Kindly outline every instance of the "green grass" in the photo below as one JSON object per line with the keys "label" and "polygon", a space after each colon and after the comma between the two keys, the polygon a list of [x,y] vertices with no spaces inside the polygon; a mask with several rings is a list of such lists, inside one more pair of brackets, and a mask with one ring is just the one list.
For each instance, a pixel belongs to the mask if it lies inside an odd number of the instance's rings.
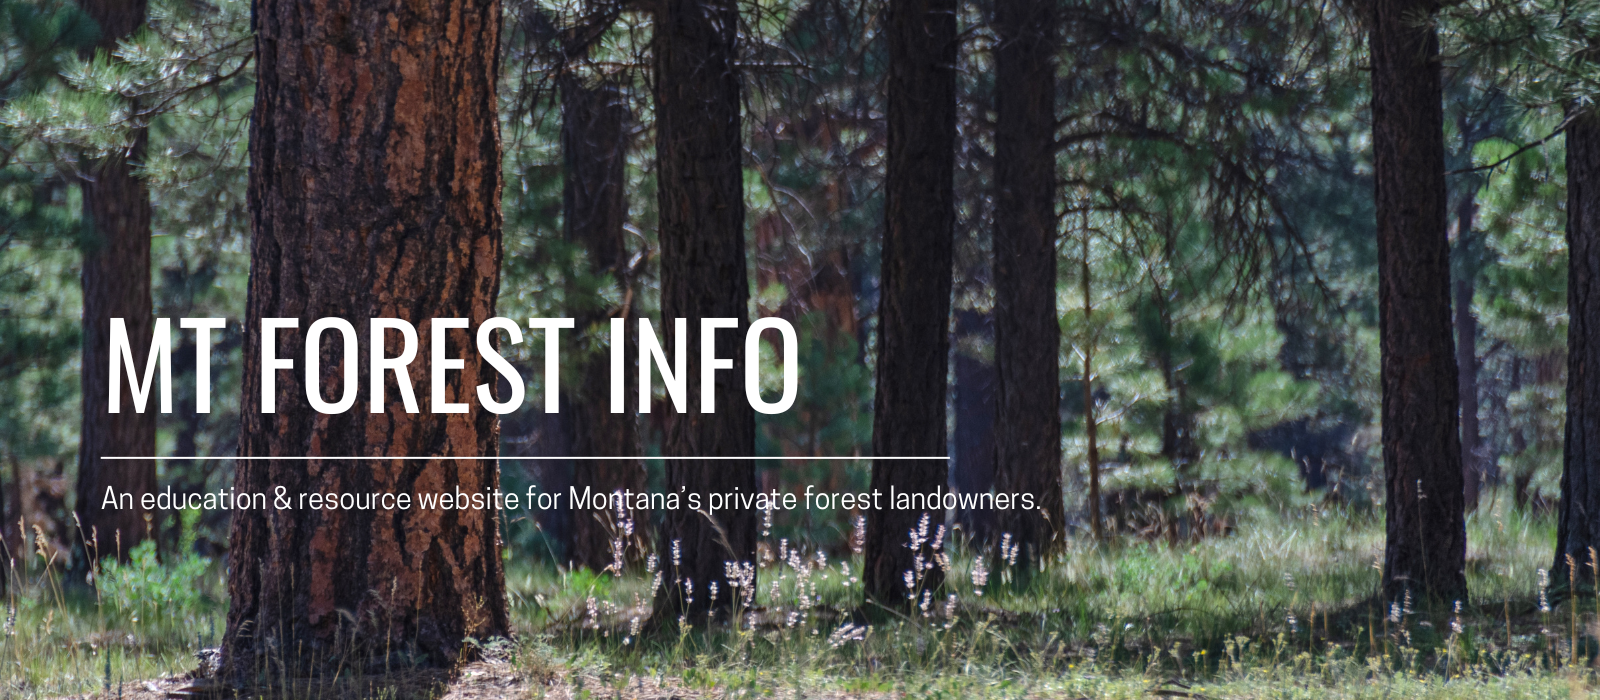
{"label": "green grass", "polygon": [[[1537,569],[1548,566],[1554,537],[1552,521],[1512,511],[1502,503],[1470,517],[1468,576],[1475,600],[1461,611],[1418,609],[1393,620],[1369,600],[1378,583],[1383,523],[1369,515],[1313,510],[1238,526],[1236,534],[1176,545],[1123,540],[1104,547],[1075,539],[1025,590],[1013,587],[1007,570],[991,571],[982,590],[973,584],[974,553],[954,538],[946,592],[912,615],[879,612],[871,625],[853,614],[862,608],[859,557],[819,561],[809,549],[788,557],[788,545],[767,541],[753,607],[741,606],[735,622],[648,630],[645,621],[653,578],[643,569],[620,576],[560,570],[511,556],[507,581],[518,634],[511,656],[531,695],[614,697],[646,686],[711,697],[905,694],[911,697],[1152,697],[1153,690],[1211,697],[1570,697],[1597,683],[1588,661],[1599,645],[1588,630],[1600,609],[1589,597],[1539,613]],[[99,691],[109,685],[189,671],[195,649],[216,644],[225,610],[219,569],[192,561],[161,565],[148,557],[103,573],[100,598],[85,586],[69,586],[37,556],[14,567],[5,636],[0,642],[0,697],[51,697]]]}

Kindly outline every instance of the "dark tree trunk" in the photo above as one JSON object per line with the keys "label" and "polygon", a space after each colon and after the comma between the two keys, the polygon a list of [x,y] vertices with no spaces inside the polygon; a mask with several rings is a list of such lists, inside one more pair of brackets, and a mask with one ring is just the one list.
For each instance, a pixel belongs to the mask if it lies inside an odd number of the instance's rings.
{"label": "dark tree trunk", "polygon": [[1467,599],[1464,571],[1465,540],[1455,352],[1451,329],[1449,246],[1446,231],[1442,98],[1438,42],[1432,25],[1418,23],[1436,8],[1431,1],[1379,1],[1372,3],[1370,46],[1372,60],[1374,141],[1380,301],[1383,451],[1386,474],[1387,537],[1382,592],[1386,600],[1400,599],[1408,589],[1420,598],[1433,598],[1446,602]]}
{"label": "dark tree trunk", "polygon": [[1456,360],[1459,376],[1458,385],[1464,507],[1468,512],[1476,509],[1487,466],[1481,451],[1478,380],[1479,362],[1476,352],[1478,322],[1473,307],[1478,269],[1474,248],[1476,244],[1473,228],[1477,208],[1475,196],[1470,189],[1463,196],[1456,209],[1458,275],[1454,283],[1454,317],[1456,333]]}
{"label": "dark tree trunk", "polygon": [[[150,535],[148,512],[138,508],[142,495],[157,490],[155,461],[103,461],[104,456],[151,456],[155,454],[156,415],[155,388],[143,414],[135,410],[126,376],[119,413],[109,413],[109,362],[122,360],[110,353],[110,318],[124,318],[137,371],[143,374],[153,333],[151,282],[151,215],[149,194],[143,181],[133,174],[133,165],[145,156],[146,134],[140,129],[127,153],[86,162],[81,184],[85,227],[82,275],[82,420],[76,488],[76,510],[84,535],[96,557],[125,556],[128,550]],[[99,25],[101,35],[93,51],[113,52],[119,40],[129,37],[144,23],[147,5],[143,0],[85,0],[81,7]],[[107,487],[133,496],[134,509],[101,509]]]}
{"label": "dark tree trunk", "polygon": [[1589,570],[1590,549],[1600,547],[1600,117],[1590,108],[1589,113],[1571,121],[1566,130],[1567,206],[1567,241],[1569,249],[1568,302],[1569,319],[1567,393],[1567,412],[1556,552],[1551,578],[1564,586],[1568,580],[1566,556],[1572,556],[1582,572]]}
{"label": "dark tree trunk", "polygon": [[[630,325],[628,338],[633,338],[637,327],[631,313],[632,293],[624,228],[627,212],[625,189],[628,108],[615,84],[585,85],[580,77],[570,76],[562,81],[563,217],[566,239],[580,245],[587,255],[587,268],[577,274],[584,282],[568,292],[579,335],[579,387],[569,403],[573,414],[573,456],[635,456],[639,454],[636,413],[611,413],[609,401],[609,358],[610,318],[622,318]],[[568,558],[597,572],[617,564],[613,540],[631,544],[614,512],[574,512]],[[619,490],[644,491],[647,478],[641,461],[577,461],[573,465],[573,487],[579,492],[611,493]],[[622,287],[620,306],[606,306],[595,284],[608,284],[602,277],[608,276]],[[630,511],[626,517],[636,522],[648,522],[648,511]],[[623,350],[631,358],[636,350],[630,341]]]}
{"label": "dark tree trunk", "polygon": [[996,4],[996,125],[994,254],[997,397],[996,473],[998,491],[1035,493],[1038,507],[1032,510],[1013,509],[1000,512],[1000,530],[1011,533],[1020,550],[1017,562],[1020,583],[1037,567],[1044,553],[1060,544],[1064,515],[1060,460],[1059,322],[1056,306],[1056,239],[1054,119],[1056,29],[1054,0],[999,0]]}
{"label": "dark tree trunk", "polygon": [[[248,291],[240,456],[372,456],[370,461],[242,461],[237,465],[236,489],[250,493],[393,493],[482,492],[499,487],[497,418],[477,404],[475,387],[498,378],[474,348],[476,327],[494,314],[501,260],[500,163],[496,87],[500,8],[496,0],[438,0],[428,3],[369,0],[259,0],[254,11],[258,81],[251,127],[252,265]],[[496,510],[430,510],[415,504],[408,510],[240,510],[234,516],[230,545],[229,614],[223,652],[230,677],[249,683],[259,671],[360,663],[449,665],[460,657],[466,636],[482,640],[509,634]],[[406,412],[395,372],[385,372],[385,413],[371,413],[368,382],[369,320],[390,316],[418,324],[417,358],[408,368],[421,412]],[[345,357],[337,330],[326,334],[320,352],[323,397],[343,397],[342,363],[358,362],[363,370],[355,406],[340,415],[322,415],[307,405],[302,349],[308,325],[329,316],[354,324],[362,359]],[[446,401],[468,404],[467,413],[435,413],[430,387],[432,319],[466,318],[470,328],[447,333],[447,357],[464,360],[464,368],[446,373]],[[295,369],[276,373],[275,413],[261,412],[261,320],[272,316],[299,319],[299,329],[277,331],[276,356],[295,359]],[[384,342],[389,358],[402,353],[401,334],[389,331]],[[484,457],[460,460],[390,459],[385,457]]]}
{"label": "dark tree trunk", "polygon": [[[954,142],[956,134],[955,64],[957,59],[955,0],[888,0],[886,33],[888,42],[886,216],[883,244],[872,453],[877,456],[942,457],[946,451],[946,399],[949,313],[952,283]],[[865,548],[865,593],[883,605],[902,605],[909,601],[904,575],[914,570],[917,552],[908,547],[908,535],[926,516],[937,527],[944,513],[887,509],[869,510]],[[947,484],[946,460],[875,461],[870,486],[887,498],[892,487],[897,493],[931,493]],[[933,590],[942,585],[943,572],[929,564],[920,587]]]}
{"label": "dark tree trunk", "polygon": [[[698,337],[703,318],[734,318],[740,326],[716,332],[717,358],[732,358],[735,367],[716,373],[715,413],[703,413],[697,404],[667,418],[663,452],[668,456],[749,456],[754,451],[755,415],[743,392],[743,335],[748,323],[740,121],[740,79],[735,52],[739,12],[733,0],[663,0],[657,11],[654,45],[662,315],[669,348]],[[709,585],[719,583],[718,608],[727,608],[735,592],[724,576],[726,561],[754,563],[758,520],[754,510],[724,510],[712,517],[684,507],[663,514],[657,547],[664,552],[664,583],[654,603],[658,620],[706,611],[710,607]],[[678,493],[753,492],[757,485],[752,461],[668,461],[665,487]],[[689,348],[687,388],[702,404],[711,397],[699,396],[702,372],[700,347]],[[673,319],[686,318],[691,338],[674,338]]]}
{"label": "dark tree trunk", "polygon": [[[994,332],[993,316],[969,309],[955,312],[957,346],[953,354],[953,391],[954,429],[950,475],[950,489],[963,493],[989,493],[995,485],[995,367],[968,346],[980,344],[992,347]],[[957,517],[968,536],[979,542],[989,542],[994,531],[995,511],[988,509],[977,508],[958,511]]]}

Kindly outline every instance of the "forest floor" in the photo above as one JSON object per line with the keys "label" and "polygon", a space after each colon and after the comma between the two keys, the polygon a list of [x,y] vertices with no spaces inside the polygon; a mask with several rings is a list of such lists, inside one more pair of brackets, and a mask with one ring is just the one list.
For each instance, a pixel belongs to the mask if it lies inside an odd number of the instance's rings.
{"label": "forest floor", "polygon": [[[1593,597],[1560,602],[1542,595],[1554,535],[1551,519],[1495,505],[1470,516],[1468,573],[1472,604],[1383,607],[1373,601],[1383,529],[1379,514],[1312,509],[1279,519],[1240,524],[1230,536],[1173,543],[1125,539],[1106,546],[1076,540],[1026,587],[1015,583],[1009,570],[990,571],[955,537],[949,547],[943,600],[921,595],[912,614],[881,611],[863,620],[858,556],[825,556],[776,538],[764,538],[757,593],[734,619],[650,633],[643,620],[655,581],[644,566],[619,577],[511,561],[508,585],[517,638],[487,642],[481,660],[450,672],[418,671],[343,679],[337,684],[290,682],[261,695],[291,698],[557,698],[588,699],[857,698],[1428,698],[1574,698],[1600,691],[1593,661],[1600,652],[1600,604]],[[133,563],[101,572],[98,599],[66,586],[48,568],[20,569],[0,643],[0,698],[115,698],[218,697],[205,683],[187,680],[199,650],[215,646],[225,604],[219,597],[220,571],[204,562],[157,562],[136,557]]]}

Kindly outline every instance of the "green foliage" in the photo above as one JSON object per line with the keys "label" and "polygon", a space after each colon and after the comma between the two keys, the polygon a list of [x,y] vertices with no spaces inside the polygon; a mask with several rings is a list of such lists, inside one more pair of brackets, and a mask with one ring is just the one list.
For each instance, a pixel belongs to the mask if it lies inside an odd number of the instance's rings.
{"label": "green foliage", "polygon": [[133,622],[163,618],[180,619],[201,611],[207,602],[204,590],[194,584],[211,569],[211,561],[190,551],[183,552],[172,562],[165,565],[160,561],[154,540],[146,540],[133,548],[126,563],[109,560],[102,565],[96,580],[96,585],[107,613],[114,618]]}

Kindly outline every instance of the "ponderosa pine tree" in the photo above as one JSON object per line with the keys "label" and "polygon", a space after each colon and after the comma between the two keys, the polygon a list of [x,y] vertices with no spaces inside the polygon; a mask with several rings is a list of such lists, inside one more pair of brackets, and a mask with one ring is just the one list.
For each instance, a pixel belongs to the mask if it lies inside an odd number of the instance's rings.
{"label": "ponderosa pine tree", "polygon": [[[946,400],[949,314],[953,271],[954,198],[953,186],[956,128],[956,79],[957,41],[955,0],[888,0],[885,20],[888,47],[886,205],[881,278],[872,446],[874,456],[931,457],[927,460],[877,460],[873,465],[870,488],[881,493],[931,493],[947,484],[946,441]],[[869,599],[886,606],[902,606],[925,590],[939,589],[944,574],[927,554],[911,548],[910,534],[926,517],[936,527],[942,523],[943,513],[884,507],[867,512],[864,588]],[[905,583],[908,572],[914,579],[910,591]]]}
{"label": "ponderosa pine tree", "polygon": [[[118,413],[109,412],[110,363],[123,361],[110,352],[110,323],[113,318],[124,319],[136,372],[144,373],[154,329],[151,283],[151,213],[149,189],[133,171],[145,155],[147,136],[142,128],[134,132],[130,148],[120,154],[85,160],[80,178],[85,226],[82,242],[82,418],[76,487],[76,511],[83,533],[95,557],[122,556],[150,534],[146,510],[101,508],[107,488],[132,495],[137,507],[143,494],[157,490],[155,461],[104,461],[105,456],[154,456],[156,449],[156,404],[152,396],[142,412],[136,411],[126,372]],[[99,39],[89,51],[111,57],[119,42],[132,36],[146,20],[146,0],[83,0],[81,8],[99,26]]]}
{"label": "ponderosa pine tree", "polygon": [[[586,268],[577,274],[594,283],[608,275],[622,286],[621,303],[607,307],[600,294],[575,289],[574,315],[579,344],[591,352],[580,353],[579,385],[564,406],[575,413],[572,423],[572,454],[578,456],[635,456],[640,453],[635,413],[612,413],[609,402],[610,368],[610,318],[622,318],[628,338],[633,338],[637,322],[632,313],[632,293],[624,226],[628,211],[625,189],[628,110],[621,90],[606,79],[590,85],[580,76],[568,75],[561,82],[563,181],[563,223],[565,239],[580,246],[586,255]],[[613,539],[621,537],[620,523],[600,520],[600,513],[574,511],[568,558],[597,572],[614,564]],[[643,491],[647,481],[642,462],[635,460],[579,461],[574,462],[572,488],[606,494],[619,490]],[[636,522],[648,522],[649,512],[633,511],[628,516]],[[637,346],[630,341],[623,350],[629,358],[635,354]]]}
{"label": "ponderosa pine tree", "polygon": [[1588,572],[1592,548],[1600,548],[1600,116],[1591,105],[1572,117],[1566,128],[1567,225],[1566,236],[1569,254],[1567,304],[1568,311],[1566,419],[1557,542],[1552,578],[1563,586],[1569,580],[1567,556],[1571,556],[1581,572]]}
{"label": "ponderosa pine tree", "polygon": [[[663,451],[668,457],[752,456],[755,437],[754,412],[744,394],[744,367],[743,338],[749,321],[742,184],[740,73],[735,52],[740,18],[734,0],[664,0],[657,5],[653,44],[662,316],[669,358],[677,345],[701,337],[702,318],[733,318],[738,326],[716,330],[715,356],[732,360],[733,368],[717,371],[712,395],[700,394],[703,372],[700,347],[689,347],[686,366],[687,386],[701,404],[668,416]],[[758,529],[754,509],[722,510],[713,516],[684,507],[662,514],[657,545],[662,555],[664,582],[655,599],[655,616],[661,622],[686,614],[698,621],[713,604],[709,587],[715,582],[721,592],[713,605],[726,609],[737,593],[726,578],[727,562],[754,564]],[[756,485],[753,461],[670,460],[666,465],[666,490],[679,493],[754,492]],[[674,320],[686,319],[690,337],[676,337]],[[702,411],[706,402],[714,400],[714,413]]]}
{"label": "ponderosa pine tree", "polygon": [[1056,0],[998,0],[995,5],[996,43],[995,215],[994,250],[997,396],[996,479],[997,491],[1034,493],[1039,503],[1035,510],[1001,510],[999,530],[1010,533],[1019,551],[1016,561],[1019,583],[1026,581],[1048,549],[1059,544],[1065,522],[1060,466],[1059,355],[1060,331],[1056,305],[1055,98]]}
{"label": "ponderosa pine tree", "polygon": [[[241,493],[372,493],[481,492],[499,487],[497,417],[477,404],[475,387],[497,380],[473,342],[477,326],[494,315],[501,261],[501,168],[496,96],[500,11],[497,0],[442,0],[426,3],[381,0],[259,1],[255,7],[257,85],[250,137],[252,237],[239,453],[240,457],[367,456],[363,461],[240,461],[235,484]],[[247,684],[260,669],[293,672],[325,664],[355,665],[380,654],[391,663],[452,664],[461,656],[465,638],[484,640],[509,633],[496,509],[448,511],[415,507],[408,510],[238,510],[230,538],[229,615],[223,650],[226,675]],[[367,381],[370,321],[393,317],[417,324],[415,343],[390,329],[378,349],[391,358],[417,352],[406,372],[383,371],[381,401]],[[353,324],[358,355],[347,354],[335,328],[321,335],[317,383],[307,386],[304,349],[310,324],[331,317]],[[307,391],[319,391],[325,400],[356,399],[343,413],[323,414],[309,407]],[[263,373],[263,343],[272,342],[279,358],[298,358],[294,370]],[[442,396],[428,390],[434,362],[458,357],[463,367],[446,373]],[[437,319],[465,319],[466,328],[442,331],[444,352],[431,351]],[[274,317],[298,321],[268,342],[261,323]],[[354,387],[341,370],[362,367]]]}
{"label": "ponderosa pine tree", "polygon": [[1451,282],[1447,234],[1441,74],[1437,33],[1426,21],[1437,6],[1433,0],[1375,0],[1368,5],[1372,75],[1372,125],[1375,166],[1381,348],[1382,441],[1386,478],[1386,539],[1382,594],[1390,602],[1407,595],[1449,602],[1466,600],[1463,490],[1457,403],[1457,371],[1451,323]]}

